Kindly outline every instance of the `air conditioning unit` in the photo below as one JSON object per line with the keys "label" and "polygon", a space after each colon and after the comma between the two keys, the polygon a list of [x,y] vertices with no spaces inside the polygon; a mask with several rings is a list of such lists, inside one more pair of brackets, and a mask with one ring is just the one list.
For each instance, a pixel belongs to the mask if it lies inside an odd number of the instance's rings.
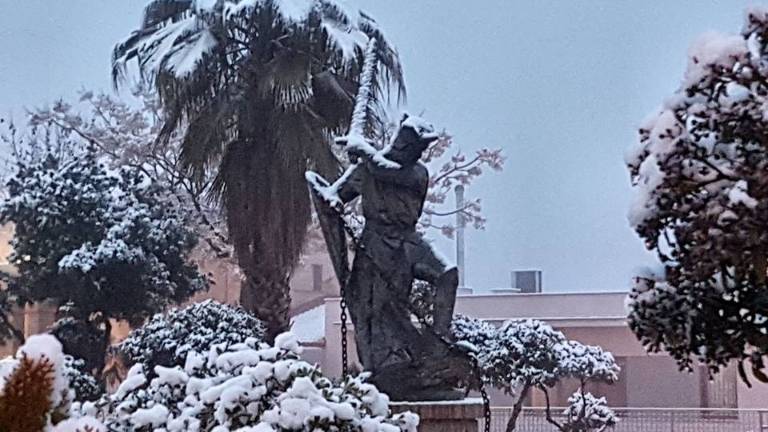
{"label": "air conditioning unit", "polygon": [[518,270],[516,271],[512,271],[511,276],[511,286],[520,290],[521,293],[542,293],[542,270]]}

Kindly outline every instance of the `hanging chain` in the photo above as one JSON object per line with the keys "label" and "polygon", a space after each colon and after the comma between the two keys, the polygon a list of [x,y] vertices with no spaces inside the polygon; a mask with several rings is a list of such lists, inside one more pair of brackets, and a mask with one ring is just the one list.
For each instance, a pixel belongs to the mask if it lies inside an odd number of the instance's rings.
{"label": "hanging chain", "polygon": [[347,336],[348,328],[347,330],[346,293],[346,280],[341,284],[340,291],[340,297],[341,295],[340,306],[341,310],[340,315],[341,327],[342,371],[343,377],[347,377],[349,372],[348,365],[348,343]]}
{"label": "hanging chain", "polygon": [[491,422],[491,418],[490,399],[486,390],[485,389],[485,384],[482,378],[482,370],[477,359],[474,355],[470,355],[471,362],[479,381],[479,390],[483,403],[484,432],[490,432]]}
{"label": "hanging chain", "polygon": [[[370,38],[366,47],[362,69],[360,75],[360,83],[356,97],[350,122],[349,135],[363,135],[369,103],[372,97],[373,88],[377,65],[376,38]],[[349,368],[348,362],[347,317],[346,287],[349,281],[351,273],[345,277],[345,281],[340,281],[340,308],[342,359],[342,372],[344,377],[348,376]],[[346,222],[342,219],[343,226],[356,244],[357,242],[356,237]],[[341,217],[341,211],[338,216]]]}
{"label": "hanging chain", "polygon": [[484,384],[481,384],[479,390],[483,401],[484,417],[484,432],[490,432],[491,424],[491,417],[490,400],[487,392],[485,389]]}

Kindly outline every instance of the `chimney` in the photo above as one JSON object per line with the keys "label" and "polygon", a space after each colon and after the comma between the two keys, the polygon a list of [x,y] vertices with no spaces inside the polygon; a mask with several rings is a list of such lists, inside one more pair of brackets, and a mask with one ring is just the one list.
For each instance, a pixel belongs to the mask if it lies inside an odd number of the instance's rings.
{"label": "chimney", "polygon": [[322,291],[323,277],[323,266],[320,264],[312,264],[311,269],[312,267],[312,283],[313,291]]}
{"label": "chimney", "polygon": [[460,184],[455,187],[456,203],[457,212],[456,215],[456,263],[459,274],[459,281],[458,286],[460,291],[461,290],[466,287],[465,282],[465,277],[466,273],[465,266],[465,255],[464,234],[465,222],[463,212],[465,206],[464,197],[464,186]]}
{"label": "chimney", "polygon": [[519,270],[517,271],[513,271],[511,277],[512,288],[519,289],[520,293],[542,293],[542,270]]}

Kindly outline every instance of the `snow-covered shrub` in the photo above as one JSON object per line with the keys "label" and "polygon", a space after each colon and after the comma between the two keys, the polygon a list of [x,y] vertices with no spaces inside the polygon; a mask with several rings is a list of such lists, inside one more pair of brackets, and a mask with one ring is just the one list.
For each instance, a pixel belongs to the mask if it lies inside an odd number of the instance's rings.
{"label": "snow-covered shrub", "polygon": [[224,349],[231,345],[245,342],[249,339],[263,340],[264,326],[259,320],[242,308],[225,305],[209,299],[180,309],[173,309],[166,313],[156,314],[144,325],[131,331],[128,337],[118,346],[130,363],[142,363],[147,371],[151,374],[155,366],[159,365],[168,367],[184,366],[188,352],[208,352],[214,345]]}
{"label": "snow-covered shrub", "polygon": [[[8,196],[0,206],[0,223],[12,223],[15,229],[11,259],[19,274],[8,282],[8,291],[21,302],[52,301],[67,306],[67,318],[87,324],[83,327],[97,333],[96,343],[65,343],[65,347],[78,346],[96,351],[94,356],[71,352],[87,362],[89,370],[100,370],[103,365],[91,359],[103,359],[110,331],[110,319],[121,319],[136,323],[206,287],[205,280],[189,262],[188,255],[196,239],[173,206],[166,205],[166,194],[135,168],[109,169],[100,163],[92,149],[58,142],[25,152],[18,150],[15,175],[7,181]],[[71,332],[75,336],[82,336],[82,332]]]}
{"label": "snow-covered shrub", "polygon": [[561,432],[584,432],[593,431],[600,432],[615,425],[617,421],[615,414],[608,406],[604,397],[596,398],[590,392],[584,393],[581,389],[568,398],[569,406],[562,412],[565,418],[561,423],[551,418],[550,422],[554,424]]}
{"label": "snow-covered shrub", "polygon": [[61,344],[52,335],[36,335],[30,337],[18,351],[15,357],[0,361],[0,431],[49,432],[86,432],[90,427],[90,432],[103,432],[105,427],[93,418],[86,416],[78,420],[68,420],[69,411],[75,392],[69,385],[68,377],[70,373],[67,364],[72,362],[63,356]]}
{"label": "snow-covered shrub", "polygon": [[276,337],[275,346],[268,346],[253,338],[224,348],[224,344],[212,347],[206,352],[188,351],[185,365],[171,367],[155,366],[153,379],[141,363],[134,364],[125,380],[113,395],[107,396],[96,402],[77,405],[75,410],[82,414],[92,414],[103,420],[110,430],[139,432],[160,429],[170,432],[183,431],[247,432],[336,430],[389,431],[415,431],[419,419],[412,413],[393,415],[388,410],[388,397],[366,382],[366,376],[349,377],[337,384],[322,376],[318,368],[298,359],[300,348],[295,335],[288,333]]}
{"label": "snow-covered shrub", "polygon": [[69,355],[64,356],[63,370],[69,384],[69,388],[73,391],[72,401],[86,401],[98,399],[104,392],[102,387],[93,375],[87,372],[85,363],[82,359],[77,359]]}
{"label": "snow-covered shrub", "polygon": [[583,388],[590,382],[596,381],[612,383],[618,379],[619,368],[611,354],[596,346],[585,345],[568,339],[560,332],[543,322],[536,320],[510,320],[505,322],[498,328],[475,318],[460,316],[454,320],[452,329],[454,337],[460,342],[472,347],[483,376],[483,381],[515,397],[514,409],[507,426],[507,431],[515,430],[517,418],[521,412],[525,398],[532,388],[539,389],[548,395],[551,388],[564,380],[577,379]]}
{"label": "snow-covered shrub", "polygon": [[751,361],[755,377],[768,382],[768,376],[762,371],[768,350],[767,276],[768,256],[768,150],[766,106],[768,102],[768,9],[757,7],[748,10],[741,34],[707,33],[698,38],[690,47],[687,69],[680,88],[641,124],[636,145],[627,153],[626,161],[636,192],[628,219],[649,250],[656,252],[663,269],[637,275],[630,299],[629,325],[649,352],[667,351],[682,368],[691,369],[697,361],[705,363],[713,373],[734,361]]}
{"label": "snow-covered shrub", "polygon": [[452,322],[451,331],[454,337],[457,341],[466,345],[471,348],[480,355],[489,351],[482,349],[488,346],[497,335],[497,329],[492,325],[484,321],[458,314],[455,316]]}

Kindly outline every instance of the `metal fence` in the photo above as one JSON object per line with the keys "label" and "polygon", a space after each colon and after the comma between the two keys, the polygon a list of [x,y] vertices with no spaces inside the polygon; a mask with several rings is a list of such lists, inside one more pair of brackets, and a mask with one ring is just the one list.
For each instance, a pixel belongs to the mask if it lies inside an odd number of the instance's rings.
{"label": "metal fence", "polygon": [[[618,408],[613,410],[619,419],[616,426],[607,430],[613,432],[768,432],[768,410],[726,409],[670,409]],[[557,432],[556,428],[547,422],[544,410],[539,408],[526,408],[520,415],[515,432]],[[492,408],[491,432],[505,432],[508,420],[512,412],[512,408]],[[564,409],[553,408],[552,412],[556,419]]]}

